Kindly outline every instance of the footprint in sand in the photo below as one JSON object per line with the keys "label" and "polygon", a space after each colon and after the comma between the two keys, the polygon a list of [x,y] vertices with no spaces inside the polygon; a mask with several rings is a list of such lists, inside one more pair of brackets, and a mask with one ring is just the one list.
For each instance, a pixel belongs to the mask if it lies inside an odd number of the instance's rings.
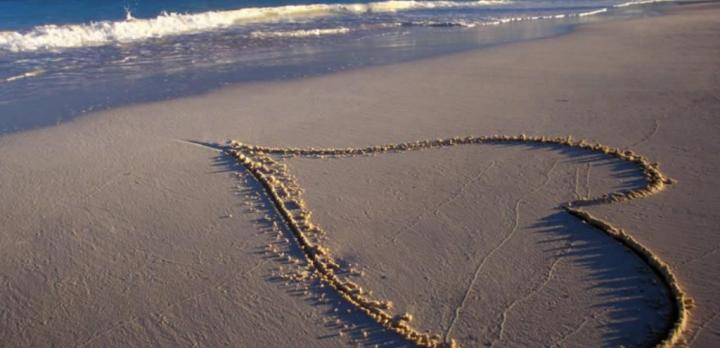
{"label": "footprint in sand", "polygon": [[[668,266],[625,231],[589,213],[585,207],[604,205],[646,197],[664,190],[673,181],[660,172],[657,165],[631,151],[565,138],[520,136],[462,137],[345,149],[277,148],[248,145],[233,141],[227,149],[258,181],[293,234],[309,267],[303,277],[314,279],[331,288],[348,303],[389,331],[394,332],[410,342],[422,347],[455,347],[461,342],[473,345],[505,346],[506,326],[511,324],[514,309],[531,300],[556,276],[564,258],[586,254],[585,262],[599,262],[601,252],[570,243],[552,257],[550,264],[536,282],[527,281],[530,287],[522,296],[509,299],[493,294],[478,294],[477,283],[497,283],[499,279],[523,277],[523,270],[505,269],[497,265],[505,246],[519,239],[518,231],[529,215],[540,220],[535,226],[550,231],[565,231],[558,239],[571,240],[566,231],[573,225],[591,226],[618,241],[643,261],[656,275],[670,300],[672,308],[664,331],[651,338],[659,347],[680,344],[692,302],[685,294]],[[473,147],[522,147],[563,152],[576,152],[576,156],[592,155],[640,174],[640,178],[629,183],[628,187],[590,198],[590,176],[591,160],[587,162],[583,181],[578,169],[574,176],[574,198],[554,193],[550,197],[564,200],[548,203],[558,207],[556,212],[543,216],[533,195],[547,189],[560,159],[549,163],[540,180],[520,196],[502,194],[513,190],[494,187],[494,192],[487,191],[484,197],[495,197],[497,204],[482,204],[483,209],[497,209],[498,213],[477,213],[483,229],[505,231],[481,242],[484,251],[476,256],[473,250],[439,248],[435,251],[443,255],[422,254],[423,258],[446,264],[438,269],[450,269],[459,262],[467,269],[461,281],[449,284],[457,295],[454,299],[446,299],[436,292],[432,297],[452,303],[443,310],[414,309],[425,314],[434,312],[435,320],[420,321],[421,326],[435,328],[435,332],[420,329],[412,314],[394,306],[392,296],[387,298],[379,296],[355,281],[353,275],[362,264],[349,267],[338,259],[335,250],[343,246],[332,246],[324,237],[328,233],[317,224],[303,195],[304,189],[288,167],[289,160],[308,158],[363,158],[382,153],[416,152],[422,150],[442,150],[454,146]],[[458,198],[466,194],[467,189],[487,180],[485,176],[499,165],[489,160],[476,174],[462,179],[460,188],[436,189],[427,193],[450,192],[447,196],[433,199],[411,220],[398,219],[404,224],[381,234],[382,238],[372,242],[378,251],[406,250],[416,242],[415,227],[440,218],[450,219]],[[455,331],[464,331],[469,322],[481,320],[472,317],[488,313],[496,324],[482,330],[483,339],[466,334],[456,340]],[[554,341],[560,345],[581,329],[591,318],[587,317]],[[401,194],[393,191],[391,186],[376,199],[402,199]],[[416,246],[442,245],[442,233],[428,234],[439,241],[426,240]],[[399,178],[399,184],[412,185],[412,175],[420,177],[429,173],[417,170],[407,178]],[[450,175],[440,162],[434,169],[441,174]],[[442,226],[455,226],[455,236],[463,230],[463,226],[449,223]],[[473,239],[472,228],[465,227],[466,238]],[[483,219],[488,215],[500,216],[506,220]],[[467,217],[467,204],[457,210]],[[408,268],[421,268],[422,264],[409,263]],[[382,294],[394,293],[391,288],[382,288]],[[492,309],[486,303],[502,304]],[[461,256],[466,260],[448,261]],[[518,273],[513,276],[502,272]],[[430,284],[434,289],[443,287]]]}

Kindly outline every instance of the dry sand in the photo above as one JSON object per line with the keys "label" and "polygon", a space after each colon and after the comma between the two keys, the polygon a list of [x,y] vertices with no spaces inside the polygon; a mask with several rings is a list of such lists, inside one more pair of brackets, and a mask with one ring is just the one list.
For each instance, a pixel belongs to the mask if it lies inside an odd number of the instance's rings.
{"label": "dry sand", "polygon": [[[386,332],[317,283],[283,279],[303,266],[296,244],[258,185],[234,160],[194,141],[215,143],[234,138],[253,145],[351,147],[460,135],[520,134],[573,136],[633,150],[661,163],[663,171],[679,183],[650,198],[588,209],[592,213],[623,228],[671,266],[695,303],[685,336],[692,346],[709,347],[718,342],[720,236],[716,236],[720,190],[713,181],[719,174],[720,128],[720,8],[699,4],[664,16],[584,26],[571,35],[398,65],[373,68],[296,81],[238,86],[196,97],[115,109],[50,128],[0,137],[0,285],[0,342],[7,346],[334,346],[351,343],[405,345],[407,341]],[[395,313],[412,312],[415,327],[456,338],[462,346],[589,346],[646,345],[664,333],[672,307],[662,283],[639,258],[613,240],[557,208],[560,203],[580,197],[639,186],[640,173],[613,160],[584,152],[532,146],[475,145],[355,158],[329,159],[292,158],[284,160],[302,187],[315,221],[327,232],[325,242],[360,286],[394,302]]]}

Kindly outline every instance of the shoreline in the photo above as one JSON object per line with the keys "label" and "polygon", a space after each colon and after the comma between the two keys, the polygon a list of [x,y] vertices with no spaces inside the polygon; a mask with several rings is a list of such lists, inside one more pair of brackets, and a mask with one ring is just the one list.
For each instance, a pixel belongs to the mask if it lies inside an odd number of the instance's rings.
{"label": "shoreline", "polygon": [[[187,81],[178,76],[165,76],[149,77],[143,80],[144,88],[131,81],[114,81],[110,89],[101,86],[91,90],[72,90],[62,95],[55,94],[43,97],[22,97],[25,101],[3,110],[0,103],[0,110],[12,116],[14,120],[0,125],[0,136],[37,129],[50,127],[84,117],[118,108],[199,96],[247,85],[269,83],[281,83],[369,69],[423,61],[471,53],[475,51],[568,35],[580,27],[597,23],[620,21],[647,16],[654,16],[685,4],[679,3],[659,3],[653,8],[646,8],[642,14],[627,14],[617,13],[610,15],[602,14],[598,17],[559,19],[544,19],[537,22],[515,22],[477,29],[465,29],[465,33],[460,31],[426,33],[436,37],[435,43],[427,44],[430,48],[424,48],[425,52],[412,54],[406,57],[399,53],[380,53],[381,48],[365,59],[382,61],[344,68],[342,61],[307,61],[306,66],[268,67],[254,69],[246,67],[232,73],[230,78],[221,74],[210,76],[198,75],[198,81]],[[445,47],[440,43],[454,36],[463,37],[466,42]],[[466,39],[476,33],[489,37],[477,42],[471,42]],[[43,70],[34,70],[11,78],[34,76]],[[128,94],[128,90],[142,88],[142,92]],[[119,94],[112,90],[126,90]],[[538,31],[530,35],[525,31]],[[173,92],[160,92],[167,89]],[[446,39],[437,39],[446,35]],[[172,84],[183,86],[178,88]]]}
{"label": "shoreline", "polygon": [[[307,277],[302,253],[270,201],[242,168],[201,143],[220,143],[229,139],[277,147],[352,147],[474,134],[568,135],[638,152],[662,164],[663,172],[680,182],[669,190],[641,201],[583,208],[591,223],[618,226],[668,264],[682,287],[696,302],[684,336],[692,347],[711,346],[720,304],[714,296],[720,277],[713,267],[718,261],[716,227],[720,217],[707,209],[720,201],[711,179],[720,173],[720,164],[712,155],[720,150],[713,138],[720,126],[714,117],[720,108],[717,61],[720,5],[706,4],[677,7],[666,15],[584,25],[567,35],[398,64],[378,66],[303,79],[234,86],[197,96],[112,109],[55,126],[0,136],[0,191],[6,199],[0,205],[2,299],[7,308],[0,340],[15,345],[145,346],[216,345],[249,342],[267,346],[369,344],[403,345],[402,341],[356,313],[334,294]],[[652,271],[610,239],[556,209],[556,204],[638,186],[643,175],[618,163],[570,151],[493,145],[486,149],[439,149],[338,160],[285,158],[282,163],[292,169],[342,271],[356,283],[395,303],[392,315],[407,316],[421,331],[452,332],[462,347],[483,344],[532,345],[562,342],[573,345],[649,343],[670,308]]]}

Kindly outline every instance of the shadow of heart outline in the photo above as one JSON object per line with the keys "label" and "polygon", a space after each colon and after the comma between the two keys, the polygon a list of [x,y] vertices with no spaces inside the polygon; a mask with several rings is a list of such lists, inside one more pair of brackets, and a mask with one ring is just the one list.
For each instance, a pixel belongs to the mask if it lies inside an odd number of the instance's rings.
{"label": "shadow of heart outline", "polygon": [[472,144],[512,144],[527,143],[539,145],[556,145],[603,154],[635,165],[642,169],[647,183],[642,187],[610,193],[563,203],[562,208],[575,217],[617,240],[641,258],[658,276],[669,290],[673,301],[671,324],[665,335],[654,345],[658,347],[670,347],[684,342],[683,336],[693,302],[682,289],[670,266],[625,231],[595,216],[581,208],[592,206],[632,200],[646,197],[662,191],[675,182],[659,170],[659,165],[630,150],[624,150],[582,140],[574,141],[572,137],[546,137],[521,135],[512,136],[503,135],[458,137],[373,146],[362,148],[285,148],[250,145],[232,140],[224,149],[251,173],[263,186],[274,205],[293,234],[306,259],[315,271],[318,278],[336,290],[341,297],[382,326],[420,347],[457,347],[456,340],[418,331],[409,323],[409,316],[395,317],[389,311],[392,307],[392,302],[373,298],[356,284],[335,274],[335,270],[340,268],[327,247],[310,241],[309,234],[324,232],[312,222],[311,211],[306,207],[301,195],[302,190],[286,166],[273,159],[271,155],[289,157],[299,156],[308,157],[344,157],[365,156],[379,153],[400,152]]}

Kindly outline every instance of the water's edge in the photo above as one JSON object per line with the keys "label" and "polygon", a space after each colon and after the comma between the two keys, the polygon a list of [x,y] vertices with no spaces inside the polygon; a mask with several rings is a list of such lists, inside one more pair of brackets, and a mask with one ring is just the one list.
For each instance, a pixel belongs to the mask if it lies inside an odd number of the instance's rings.
{"label": "water's edge", "polygon": [[[512,23],[507,26],[466,30],[430,31],[426,28],[418,29],[419,38],[429,33],[432,37],[409,50],[383,52],[382,48],[367,48],[352,42],[318,53],[318,59],[310,63],[302,62],[297,65],[254,67],[232,71],[195,71],[179,76],[160,76],[135,80],[131,79],[110,85],[99,84],[90,88],[71,90],[52,96],[33,98],[10,104],[0,104],[0,136],[54,126],[82,117],[87,117],[109,109],[201,95],[236,86],[264,82],[274,82],[295,80],[379,66],[408,63],[477,51],[495,47],[548,39],[571,34],[581,27],[594,23],[662,15],[682,4],[678,3],[663,3],[638,13],[610,16],[571,23],[566,21],[535,23]],[[462,40],[462,36],[478,35],[476,33],[487,34],[487,42]],[[715,1],[694,1],[685,4],[705,3]],[[450,44],[437,45],[438,41]],[[349,56],[354,60],[349,64]]]}

